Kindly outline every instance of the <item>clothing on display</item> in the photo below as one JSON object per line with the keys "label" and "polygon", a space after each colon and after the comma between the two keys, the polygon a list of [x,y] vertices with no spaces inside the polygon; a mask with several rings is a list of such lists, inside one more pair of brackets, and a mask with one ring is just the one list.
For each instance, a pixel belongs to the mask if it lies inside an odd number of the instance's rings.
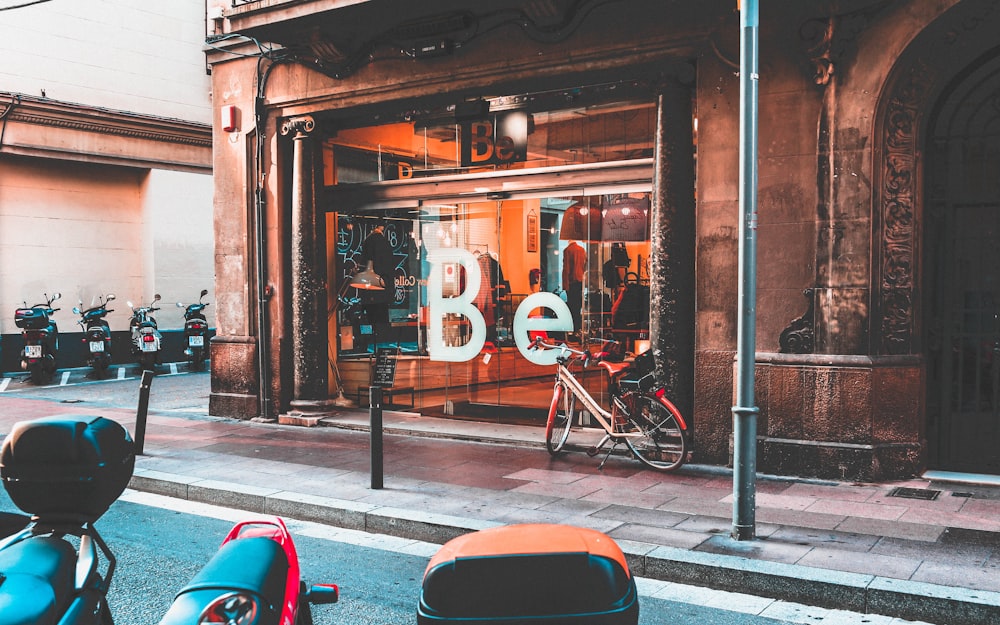
{"label": "clothing on display", "polygon": [[504,278],[502,269],[498,260],[492,252],[482,252],[476,251],[476,257],[480,268],[481,276],[480,288],[473,303],[483,314],[487,329],[487,340],[497,341],[497,304],[506,294],[509,289],[509,284]]}
{"label": "clothing on display", "polygon": [[579,332],[582,328],[583,288],[583,280],[585,275],[587,260],[587,251],[578,243],[574,240],[565,249],[563,253],[563,271],[562,278],[563,288],[566,292],[568,306],[573,318],[574,332]]}

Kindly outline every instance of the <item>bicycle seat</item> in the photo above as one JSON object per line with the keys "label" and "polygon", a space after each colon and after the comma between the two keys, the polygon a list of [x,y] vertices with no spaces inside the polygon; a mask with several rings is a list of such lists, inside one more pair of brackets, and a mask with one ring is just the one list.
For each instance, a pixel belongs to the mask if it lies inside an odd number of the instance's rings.
{"label": "bicycle seat", "polygon": [[605,369],[610,377],[614,378],[624,372],[629,367],[631,363],[625,362],[613,362],[602,360],[598,364],[604,369]]}

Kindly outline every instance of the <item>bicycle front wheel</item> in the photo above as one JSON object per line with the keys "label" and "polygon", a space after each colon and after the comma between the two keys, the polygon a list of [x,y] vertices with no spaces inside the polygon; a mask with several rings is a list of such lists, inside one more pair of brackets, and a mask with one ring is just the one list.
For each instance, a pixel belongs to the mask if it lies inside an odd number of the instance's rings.
{"label": "bicycle front wheel", "polygon": [[686,432],[680,428],[680,420],[677,415],[654,398],[648,397],[639,397],[629,419],[633,432],[641,435],[625,437],[625,441],[630,450],[640,462],[651,468],[662,471],[670,471],[678,468],[685,463],[688,445]]}
{"label": "bicycle front wheel", "polygon": [[575,414],[575,396],[566,385],[558,381],[555,386],[546,424],[546,447],[550,454],[554,455],[560,452],[566,443]]}

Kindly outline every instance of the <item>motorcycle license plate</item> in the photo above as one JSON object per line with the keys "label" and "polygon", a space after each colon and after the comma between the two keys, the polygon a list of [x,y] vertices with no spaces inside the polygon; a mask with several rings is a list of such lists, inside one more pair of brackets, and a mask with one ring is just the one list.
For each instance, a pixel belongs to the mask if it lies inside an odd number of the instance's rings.
{"label": "motorcycle license plate", "polygon": [[141,352],[157,352],[157,347],[155,342],[143,342],[141,346]]}
{"label": "motorcycle license plate", "polygon": [[204,347],[204,337],[199,335],[193,335],[189,337],[189,347]]}
{"label": "motorcycle license plate", "polygon": [[89,341],[90,353],[101,353],[105,351],[104,346],[104,341]]}
{"label": "motorcycle license plate", "polygon": [[27,358],[41,358],[43,354],[42,345],[26,345],[24,348],[24,356]]}

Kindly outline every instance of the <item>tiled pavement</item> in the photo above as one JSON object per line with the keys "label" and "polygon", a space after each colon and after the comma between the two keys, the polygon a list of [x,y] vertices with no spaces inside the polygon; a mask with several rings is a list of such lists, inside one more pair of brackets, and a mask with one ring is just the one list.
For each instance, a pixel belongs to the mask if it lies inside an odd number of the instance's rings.
{"label": "tiled pavement", "polygon": [[[733,480],[727,470],[710,467],[688,467],[673,475],[644,470],[631,457],[614,457],[599,471],[598,460],[573,449],[554,459],[545,452],[538,427],[487,424],[385,412],[384,488],[372,490],[368,412],[348,409],[315,428],[245,422],[197,415],[151,414],[132,486],[139,490],[440,543],[461,533],[500,524],[527,522],[559,522],[590,527],[608,533],[625,549],[634,572],[641,576],[757,594],[810,604],[953,625],[1000,622],[1000,487],[915,480],[888,484],[855,484],[760,477],[756,484],[756,540],[740,542],[731,539]],[[134,432],[135,415],[125,411],[93,410],[47,401],[0,397],[0,432],[6,432],[14,421],[58,413],[100,414],[120,421]],[[930,500],[891,496],[894,488],[940,491]],[[586,448],[595,432],[572,432],[570,442]]]}

